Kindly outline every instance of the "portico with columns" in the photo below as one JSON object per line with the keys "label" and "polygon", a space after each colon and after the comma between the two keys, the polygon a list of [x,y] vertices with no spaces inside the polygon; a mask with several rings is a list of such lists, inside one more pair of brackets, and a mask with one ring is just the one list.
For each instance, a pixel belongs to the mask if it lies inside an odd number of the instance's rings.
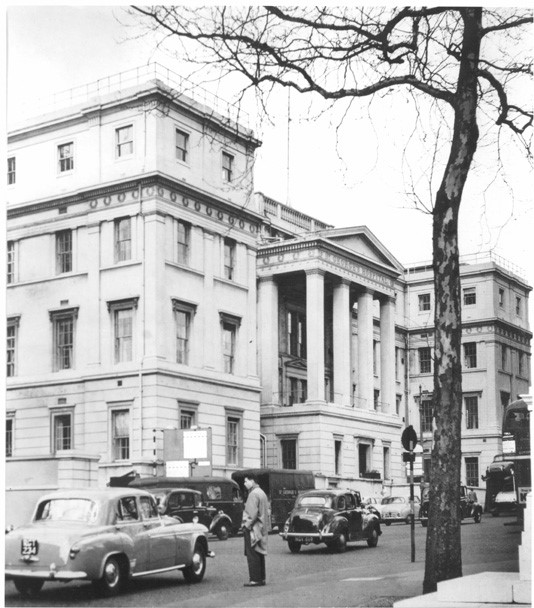
{"label": "portico with columns", "polygon": [[262,395],[260,412],[262,432],[266,438],[266,466],[283,468],[295,463],[297,468],[311,469],[325,476],[329,485],[354,480],[368,473],[395,474],[394,454],[400,450],[400,435],[404,412],[397,397],[405,390],[395,366],[397,348],[403,344],[402,327],[396,334],[395,299],[402,267],[365,226],[351,229],[328,230],[271,243],[259,249],[257,262],[259,311],[258,320],[259,354]]}

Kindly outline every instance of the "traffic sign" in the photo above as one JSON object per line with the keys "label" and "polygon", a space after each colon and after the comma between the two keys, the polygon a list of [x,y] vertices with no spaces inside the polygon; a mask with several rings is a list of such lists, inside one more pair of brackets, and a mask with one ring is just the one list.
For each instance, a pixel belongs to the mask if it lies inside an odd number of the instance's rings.
{"label": "traffic sign", "polygon": [[401,438],[401,442],[405,450],[412,451],[415,447],[418,441],[417,435],[412,425],[405,428],[402,434]]}

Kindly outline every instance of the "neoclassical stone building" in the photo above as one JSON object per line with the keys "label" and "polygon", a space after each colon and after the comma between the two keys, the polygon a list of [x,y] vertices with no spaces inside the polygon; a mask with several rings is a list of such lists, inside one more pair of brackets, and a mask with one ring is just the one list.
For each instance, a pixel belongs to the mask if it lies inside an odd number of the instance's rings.
{"label": "neoclassical stone building", "polygon": [[[39,493],[56,487],[106,484],[110,477],[127,473],[160,474],[165,470],[165,431],[210,428],[210,459],[205,465],[213,474],[229,476],[237,468],[261,466],[313,469],[317,486],[349,486],[369,494],[406,481],[399,437],[408,422],[424,433],[427,460],[432,420],[428,407],[431,385],[432,275],[428,266],[405,269],[367,227],[335,228],[253,191],[253,153],[260,143],[220,100],[198,102],[194,88],[158,65],[75,91],[65,106],[9,127],[7,186],[6,466],[7,520],[18,524]],[[505,400],[529,391],[530,335],[527,312],[530,287],[522,275],[498,259],[463,266],[466,353],[466,480],[475,481],[500,446],[499,416]]]}

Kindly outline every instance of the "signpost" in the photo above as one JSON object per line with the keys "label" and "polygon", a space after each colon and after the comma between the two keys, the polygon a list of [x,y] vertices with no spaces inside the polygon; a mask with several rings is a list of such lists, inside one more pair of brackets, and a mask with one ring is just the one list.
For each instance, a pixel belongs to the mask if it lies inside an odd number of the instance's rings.
{"label": "signpost", "polygon": [[405,462],[409,462],[410,470],[410,508],[411,552],[411,562],[415,562],[415,533],[414,510],[414,487],[413,478],[414,468],[413,466],[415,458],[414,449],[418,441],[417,435],[411,424],[403,432],[401,438],[401,443],[406,451],[403,455],[403,459]]}

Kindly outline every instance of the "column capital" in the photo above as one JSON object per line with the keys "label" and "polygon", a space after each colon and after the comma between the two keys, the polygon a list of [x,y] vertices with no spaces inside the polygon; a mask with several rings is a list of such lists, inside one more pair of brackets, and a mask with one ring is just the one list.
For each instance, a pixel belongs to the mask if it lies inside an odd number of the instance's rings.
{"label": "column capital", "polygon": [[378,298],[380,302],[381,305],[394,304],[395,304],[396,300],[396,297],[391,295],[381,294]]}
{"label": "column capital", "polygon": [[362,286],[358,286],[358,291],[357,289],[356,297],[358,298],[365,295],[371,295],[373,298],[376,292],[372,289]]}
{"label": "column capital", "polygon": [[350,287],[350,286],[352,282],[348,279],[342,277],[338,277],[338,280],[334,283],[334,287],[342,286],[346,286]]}
{"label": "column capital", "polygon": [[274,282],[272,283],[276,282],[275,276],[273,275],[270,275],[266,276],[262,276],[258,277],[258,281],[261,283]]}
{"label": "column capital", "polygon": [[323,278],[326,274],[326,271],[318,268],[313,268],[311,269],[305,269],[305,272],[306,276],[312,276],[316,275],[323,276]]}

